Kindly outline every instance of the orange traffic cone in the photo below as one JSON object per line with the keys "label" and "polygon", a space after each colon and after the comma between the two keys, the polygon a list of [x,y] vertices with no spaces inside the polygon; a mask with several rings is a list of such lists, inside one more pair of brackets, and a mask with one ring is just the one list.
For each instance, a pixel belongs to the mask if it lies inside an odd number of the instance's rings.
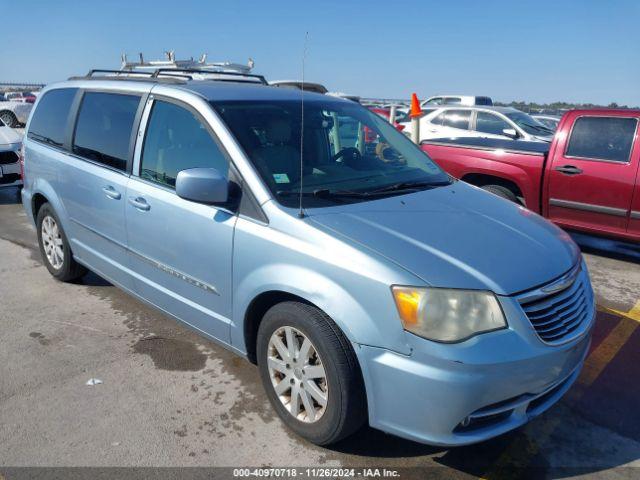
{"label": "orange traffic cone", "polygon": [[412,93],[411,102],[410,118],[414,118],[422,116],[422,111],[420,105],[420,103],[416,94],[417,93]]}

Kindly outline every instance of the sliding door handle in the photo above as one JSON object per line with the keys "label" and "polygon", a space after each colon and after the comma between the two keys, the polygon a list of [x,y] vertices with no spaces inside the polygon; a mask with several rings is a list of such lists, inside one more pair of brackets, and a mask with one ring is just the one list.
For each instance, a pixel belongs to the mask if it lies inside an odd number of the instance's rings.
{"label": "sliding door handle", "polygon": [[116,200],[118,200],[121,198],[121,194],[117,191],[113,187],[109,185],[102,188],[103,193],[109,198]]}

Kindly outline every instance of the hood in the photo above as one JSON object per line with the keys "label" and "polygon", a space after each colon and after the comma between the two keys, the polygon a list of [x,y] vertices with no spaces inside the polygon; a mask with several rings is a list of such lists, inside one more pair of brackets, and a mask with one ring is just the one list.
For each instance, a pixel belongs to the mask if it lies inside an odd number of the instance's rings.
{"label": "hood", "polygon": [[471,289],[488,289],[498,294],[509,295],[542,285],[565,273],[579,260],[579,249],[566,233],[531,211],[457,180],[453,185],[375,201],[307,211],[310,220],[325,228],[341,234],[391,260],[432,286]]}
{"label": "hood", "polygon": [[6,126],[0,126],[0,145],[15,144],[19,144],[22,140],[21,136],[17,133],[11,128]]}

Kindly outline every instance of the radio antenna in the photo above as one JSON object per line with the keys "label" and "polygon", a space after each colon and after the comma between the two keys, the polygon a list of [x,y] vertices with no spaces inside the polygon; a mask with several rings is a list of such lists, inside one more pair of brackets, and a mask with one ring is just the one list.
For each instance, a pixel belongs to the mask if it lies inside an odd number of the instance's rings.
{"label": "radio antenna", "polygon": [[307,51],[308,31],[305,34],[302,62],[301,94],[301,120],[300,143],[300,167],[299,190],[299,207],[298,218],[304,218],[303,203],[303,186],[304,164],[303,160],[304,156],[303,154],[304,144],[304,96],[305,82],[304,84],[305,76],[305,63]]}

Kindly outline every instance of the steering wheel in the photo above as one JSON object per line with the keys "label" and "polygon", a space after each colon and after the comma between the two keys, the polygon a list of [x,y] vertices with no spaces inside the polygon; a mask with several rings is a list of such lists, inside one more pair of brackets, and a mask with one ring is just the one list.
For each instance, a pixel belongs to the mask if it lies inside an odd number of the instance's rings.
{"label": "steering wheel", "polygon": [[340,162],[344,165],[348,165],[350,163],[354,162],[358,162],[362,157],[362,155],[358,149],[354,147],[347,147],[342,149],[334,155],[332,156],[332,160],[338,162],[340,158],[344,159]]}

